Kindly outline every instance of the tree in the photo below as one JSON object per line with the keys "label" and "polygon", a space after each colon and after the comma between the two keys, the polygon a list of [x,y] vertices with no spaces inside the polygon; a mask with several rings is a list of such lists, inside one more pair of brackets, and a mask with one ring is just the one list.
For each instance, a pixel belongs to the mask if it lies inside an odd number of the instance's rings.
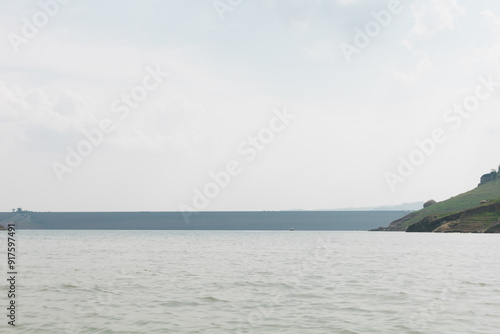
{"label": "tree", "polygon": [[498,175],[497,171],[495,169],[491,169],[490,176],[491,174],[491,180],[496,180],[496,179]]}
{"label": "tree", "polygon": [[17,213],[22,213],[23,209],[22,211],[22,208],[17,208]]}

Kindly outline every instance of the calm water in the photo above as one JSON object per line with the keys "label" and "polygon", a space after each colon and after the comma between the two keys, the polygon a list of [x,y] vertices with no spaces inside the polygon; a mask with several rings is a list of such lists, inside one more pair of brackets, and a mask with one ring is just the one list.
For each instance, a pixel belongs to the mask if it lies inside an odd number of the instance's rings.
{"label": "calm water", "polygon": [[[353,232],[312,232],[112,231],[27,231],[18,231],[19,246],[18,325],[12,332],[29,333],[326,333],[500,333],[500,235],[422,234]],[[6,233],[0,235],[2,273],[6,272]],[[7,289],[2,283],[1,309],[5,310]],[[2,311],[0,331],[7,329],[6,311]]]}

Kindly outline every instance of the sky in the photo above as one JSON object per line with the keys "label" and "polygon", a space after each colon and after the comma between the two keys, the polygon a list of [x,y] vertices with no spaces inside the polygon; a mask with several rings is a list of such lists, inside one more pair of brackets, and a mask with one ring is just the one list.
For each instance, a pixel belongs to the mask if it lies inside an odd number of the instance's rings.
{"label": "sky", "polygon": [[335,0],[193,0],[93,1],[63,0],[20,1],[6,0],[0,1],[0,202],[0,212],[20,207],[33,211],[209,211],[309,210],[392,205],[430,200],[441,201],[476,187],[481,175],[500,165],[497,146],[500,138],[500,2],[491,0],[423,0],[419,1]]}

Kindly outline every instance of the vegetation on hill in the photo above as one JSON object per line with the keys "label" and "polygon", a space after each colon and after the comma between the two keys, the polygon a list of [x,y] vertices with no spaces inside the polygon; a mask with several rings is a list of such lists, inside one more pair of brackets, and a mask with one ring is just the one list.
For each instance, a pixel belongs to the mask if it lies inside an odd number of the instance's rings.
{"label": "vegetation on hill", "polygon": [[43,228],[39,223],[38,225],[36,218],[32,217],[33,212],[27,210],[23,210],[20,208],[16,209],[13,209],[12,214],[8,214],[4,213],[0,214],[0,230],[4,230],[6,226],[11,223],[15,224],[16,228],[21,228],[25,229],[27,228],[36,229]]}
{"label": "vegetation on hill", "polygon": [[492,201],[500,199],[500,179],[484,184],[468,192],[461,194],[418,211],[413,217],[405,222],[404,227],[416,223],[425,217],[431,215],[444,216],[449,214],[474,208],[480,205],[482,201]]}
{"label": "vegetation on hill", "polygon": [[471,209],[440,217],[435,215],[426,216],[426,217],[415,224],[410,225],[406,231],[409,232],[451,232],[474,233],[500,233],[500,201],[494,201]]}
{"label": "vegetation on hill", "polygon": [[[417,223],[427,218],[438,219],[454,214],[462,212],[484,205],[488,205],[500,199],[500,165],[498,171],[492,169],[491,173],[483,175],[479,186],[472,190],[462,194],[453,197],[447,200],[430,205],[418,211],[413,212],[406,216],[393,222],[386,228],[379,228],[380,231],[405,231],[409,226]],[[474,218],[479,220],[479,217]]]}
{"label": "vegetation on hill", "polygon": [[479,186],[483,185],[489,182],[497,180],[500,180],[500,167],[499,165],[498,170],[492,169],[491,172],[482,176],[480,181]]}

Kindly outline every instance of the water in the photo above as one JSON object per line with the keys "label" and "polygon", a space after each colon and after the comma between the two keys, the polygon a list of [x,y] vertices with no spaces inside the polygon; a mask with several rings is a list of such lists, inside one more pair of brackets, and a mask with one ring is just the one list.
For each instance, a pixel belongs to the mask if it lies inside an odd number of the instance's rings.
{"label": "water", "polygon": [[[329,333],[500,333],[500,283],[500,236],[471,234],[422,234],[370,232],[314,232],[176,231],[30,231],[19,231],[18,325],[13,332],[28,333]],[[1,292],[2,310],[0,328],[6,329],[7,288],[3,283]],[[0,235],[1,258],[0,269],[6,273],[5,233]]]}

